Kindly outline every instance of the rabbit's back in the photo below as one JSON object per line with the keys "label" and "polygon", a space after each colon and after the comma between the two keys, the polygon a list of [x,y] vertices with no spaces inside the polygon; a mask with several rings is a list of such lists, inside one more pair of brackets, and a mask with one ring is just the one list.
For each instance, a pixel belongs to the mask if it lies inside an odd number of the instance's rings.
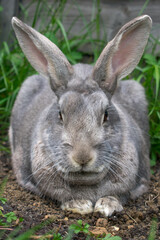
{"label": "rabbit's back", "polygon": [[33,75],[25,80],[20,90],[14,105],[12,112],[11,119],[11,123],[9,131],[9,135],[12,152],[12,162],[13,168],[15,172],[20,183],[23,185],[22,180],[27,178],[31,173],[31,163],[30,165],[31,157],[31,136],[34,130],[36,124],[41,114],[45,108],[56,100],[56,97],[53,92],[50,88],[46,78],[40,75]]}
{"label": "rabbit's back", "polygon": [[[50,88],[50,87],[46,78],[40,75],[33,75],[25,80],[24,83],[23,83],[15,103],[13,112],[14,111],[18,113],[19,113],[19,119],[23,118],[28,110],[36,106],[36,111],[39,109],[43,109],[43,106],[41,106],[41,101],[43,104],[44,105],[48,105],[49,101],[53,101],[53,97],[55,96],[53,92]],[[34,118],[36,118],[36,112]],[[36,103],[38,102],[39,104]],[[42,98],[43,96],[43,100]]]}
{"label": "rabbit's back", "polygon": [[[39,117],[40,114],[46,106],[47,106],[56,99],[56,98],[53,92],[50,88],[48,83],[46,79],[40,75],[33,75],[25,80],[22,86],[18,95],[12,111],[11,123],[13,131],[14,131],[14,138],[13,145],[17,144],[16,143],[16,139],[22,135],[23,137],[25,132],[28,134],[30,134],[34,125]],[[25,133],[26,139],[27,142],[28,135],[27,137]]]}
{"label": "rabbit's back", "polygon": [[115,104],[121,108],[122,108],[122,111],[127,112],[129,118],[133,118],[136,123],[140,128],[142,130],[143,128],[142,134],[144,134],[144,137],[148,136],[149,125],[148,122],[148,104],[146,99],[145,92],[143,86],[139,83],[133,80],[123,80],[125,81],[120,81],[116,91],[112,99],[114,103]]}

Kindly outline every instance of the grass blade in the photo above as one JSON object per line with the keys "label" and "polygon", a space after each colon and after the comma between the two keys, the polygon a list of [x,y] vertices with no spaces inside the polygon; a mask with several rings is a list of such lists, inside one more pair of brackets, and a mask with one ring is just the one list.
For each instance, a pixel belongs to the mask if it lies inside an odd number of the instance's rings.
{"label": "grass blade", "polygon": [[66,43],[68,51],[70,52],[70,50],[71,52],[69,43],[66,32],[64,28],[64,27],[59,19],[56,19],[56,22],[60,28]]}
{"label": "grass blade", "polygon": [[155,99],[157,100],[159,92],[160,80],[160,73],[159,75],[160,67],[156,65],[155,66],[155,74],[156,86],[155,87],[156,95]]}
{"label": "grass blade", "polygon": [[139,16],[141,16],[149,3],[150,0],[146,0],[138,15]]}
{"label": "grass blade", "polygon": [[5,69],[2,62],[0,62],[0,66],[1,68],[4,81],[5,88],[8,89],[8,82],[7,77],[5,71]]}
{"label": "grass blade", "polygon": [[156,238],[156,233],[158,225],[157,222],[157,218],[153,218],[150,229],[150,231],[149,235],[148,240],[155,240]]}

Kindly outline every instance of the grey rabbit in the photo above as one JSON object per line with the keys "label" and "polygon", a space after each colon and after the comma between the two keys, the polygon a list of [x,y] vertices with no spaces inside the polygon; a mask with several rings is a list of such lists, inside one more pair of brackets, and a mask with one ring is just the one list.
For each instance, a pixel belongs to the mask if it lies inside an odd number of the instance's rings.
{"label": "grey rabbit", "polygon": [[150,146],[148,130],[149,130],[147,106],[144,89],[138,82],[131,80],[119,81],[131,73],[138,63],[142,55],[148,39],[152,23],[150,16],[144,15],[132,20],[122,27],[112,41],[107,44],[94,66],[86,64],[77,64],[72,66],[58,47],[44,36],[15,17],[11,20],[17,38],[24,53],[31,64],[40,75],[31,76],[24,81],[14,105],[12,113],[9,134],[12,153],[12,164],[18,183],[25,188],[41,196],[47,196],[60,202],[62,209],[83,214],[94,212],[99,212],[105,216],[110,216],[114,212],[122,211],[124,205],[130,198],[134,199],[144,193],[147,189],[150,177],[149,158],[149,152]]}

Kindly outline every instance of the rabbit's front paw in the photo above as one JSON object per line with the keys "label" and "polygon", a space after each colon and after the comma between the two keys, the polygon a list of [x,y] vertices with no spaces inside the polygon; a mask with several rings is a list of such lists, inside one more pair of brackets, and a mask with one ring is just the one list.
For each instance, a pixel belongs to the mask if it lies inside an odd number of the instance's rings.
{"label": "rabbit's front paw", "polygon": [[111,216],[114,211],[119,212],[123,210],[123,208],[121,204],[116,198],[111,196],[106,196],[108,197],[101,198],[97,201],[95,205],[94,212],[99,212],[104,215],[107,216]]}
{"label": "rabbit's front paw", "polygon": [[68,201],[61,205],[62,210],[64,210],[71,211],[75,213],[86,214],[93,212],[93,205],[91,201],[89,200],[72,200]]}

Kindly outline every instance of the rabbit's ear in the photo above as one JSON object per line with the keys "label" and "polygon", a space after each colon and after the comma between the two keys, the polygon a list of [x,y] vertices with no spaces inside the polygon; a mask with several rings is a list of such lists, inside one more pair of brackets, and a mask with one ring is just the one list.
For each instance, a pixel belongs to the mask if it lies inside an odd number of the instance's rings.
{"label": "rabbit's ear", "polygon": [[131,21],[123,26],[113,40],[107,44],[97,61],[93,70],[93,79],[99,83],[100,87],[106,90],[112,94],[117,86],[117,81],[125,77],[132,72],[138,63],[142,55],[148,39],[152,23],[152,21],[150,17],[146,15],[135,18]]}
{"label": "rabbit's ear", "polygon": [[16,36],[23,51],[29,61],[36,71],[50,78],[51,84],[53,90],[57,90],[59,87],[67,85],[68,82],[71,78],[73,74],[73,69],[72,67],[64,55],[57,46],[44,36],[32,28],[25,24],[17,18],[13,16],[12,21],[12,23]]}

